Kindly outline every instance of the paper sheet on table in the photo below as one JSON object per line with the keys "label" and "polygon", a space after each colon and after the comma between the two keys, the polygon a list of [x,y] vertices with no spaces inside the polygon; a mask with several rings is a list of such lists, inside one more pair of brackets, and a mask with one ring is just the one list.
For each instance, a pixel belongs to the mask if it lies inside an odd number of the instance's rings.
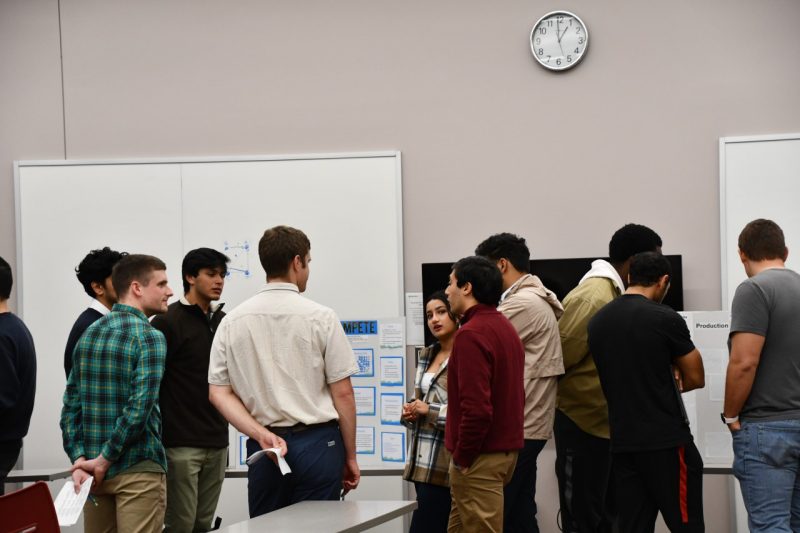
{"label": "paper sheet on table", "polygon": [[277,458],[277,464],[283,476],[291,472],[291,469],[281,453],[281,448],[270,448],[268,449],[260,450],[247,457],[246,464],[249,466],[253,464],[263,457],[264,455],[269,454]]}
{"label": "paper sheet on table", "polygon": [[66,482],[57,496],[54,505],[56,510],[59,526],[72,526],[77,522],[90,491],[94,477],[90,477],[82,483],[80,492],[76,494],[74,488],[74,484],[71,478]]}

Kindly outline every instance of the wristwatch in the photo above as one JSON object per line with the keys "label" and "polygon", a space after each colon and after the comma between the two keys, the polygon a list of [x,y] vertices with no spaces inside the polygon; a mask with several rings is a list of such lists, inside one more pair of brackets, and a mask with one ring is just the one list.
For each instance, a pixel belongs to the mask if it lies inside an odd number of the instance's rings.
{"label": "wristwatch", "polygon": [[724,413],[720,413],[720,416],[723,423],[727,425],[734,424],[732,423],[738,422],[739,418],[739,416],[737,415],[733,417],[727,418]]}

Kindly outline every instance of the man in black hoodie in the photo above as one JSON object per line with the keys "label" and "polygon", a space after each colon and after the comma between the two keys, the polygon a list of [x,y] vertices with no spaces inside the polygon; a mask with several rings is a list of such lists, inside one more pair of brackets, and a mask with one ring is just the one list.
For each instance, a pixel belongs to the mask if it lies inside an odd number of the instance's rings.
{"label": "man in black hoodie", "polygon": [[184,297],[170,305],[167,312],[154,318],[151,324],[165,334],[167,342],[166,366],[160,393],[160,404],[163,420],[163,439],[168,461],[165,532],[211,531],[214,514],[222,487],[227,462],[228,422],[208,401],[208,373],[210,349],[215,332],[224,315],[221,304],[215,304],[222,294],[229,258],[218,251],[208,248],[198,248],[187,253],[182,264]]}

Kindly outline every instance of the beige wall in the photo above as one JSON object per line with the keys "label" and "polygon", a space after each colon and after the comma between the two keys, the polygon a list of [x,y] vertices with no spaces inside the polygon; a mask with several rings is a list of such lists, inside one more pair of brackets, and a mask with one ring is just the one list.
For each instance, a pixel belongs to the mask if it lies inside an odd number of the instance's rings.
{"label": "beige wall", "polygon": [[[406,290],[419,290],[421,262],[450,260],[469,254],[483,237],[499,230],[524,234],[538,258],[603,255],[611,232],[628,220],[648,224],[663,236],[665,252],[683,254],[686,309],[714,309],[719,306],[718,137],[800,131],[799,1],[712,0],[659,3],[616,0],[556,2],[450,0],[391,2],[360,0],[285,2],[257,0],[228,2],[186,0],[129,2],[98,0],[4,0],[0,4],[0,256],[16,261],[12,166],[14,159],[59,159],[340,152],[399,149],[403,155]],[[535,65],[526,41],[533,22],[546,11],[562,7],[574,10],[588,24],[591,42],[587,59],[573,71],[558,76]],[[726,506],[723,481],[707,479],[716,499]],[[727,519],[708,516],[714,531],[727,530]],[[99,191],[87,191],[87,200],[110,201]]]}

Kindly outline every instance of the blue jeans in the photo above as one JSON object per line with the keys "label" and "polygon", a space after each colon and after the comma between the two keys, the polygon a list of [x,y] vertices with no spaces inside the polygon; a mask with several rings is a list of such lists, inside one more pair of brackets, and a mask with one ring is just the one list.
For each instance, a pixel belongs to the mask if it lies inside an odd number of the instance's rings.
{"label": "blue jeans", "polygon": [[[251,518],[306,500],[339,500],[341,492],[345,453],[341,433],[338,426],[307,429],[303,431],[286,433],[281,435],[287,444],[287,454],[285,458],[292,472],[283,476],[276,465],[267,456],[248,467],[248,493],[249,513]],[[247,439],[248,456],[262,448],[252,439]]]}
{"label": "blue jeans", "polygon": [[800,446],[800,420],[781,420],[760,422],[742,422],[742,429],[733,433],[734,464],[733,473],[739,481],[748,515],[750,532],[785,532],[800,531]]}

